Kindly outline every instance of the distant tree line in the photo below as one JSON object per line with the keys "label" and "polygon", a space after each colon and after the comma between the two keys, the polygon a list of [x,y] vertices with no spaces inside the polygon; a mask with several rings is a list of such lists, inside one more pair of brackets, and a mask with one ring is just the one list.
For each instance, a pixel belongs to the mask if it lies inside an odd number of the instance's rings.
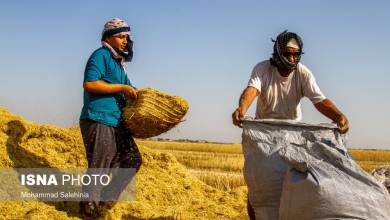
{"label": "distant tree line", "polygon": [[230,143],[216,142],[204,140],[199,140],[183,139],[178,139],[162,138],[148,138],[148,140],[159,141],[174,142],[178,142],[195,143],[203,143],[220,144],[232,144]]}

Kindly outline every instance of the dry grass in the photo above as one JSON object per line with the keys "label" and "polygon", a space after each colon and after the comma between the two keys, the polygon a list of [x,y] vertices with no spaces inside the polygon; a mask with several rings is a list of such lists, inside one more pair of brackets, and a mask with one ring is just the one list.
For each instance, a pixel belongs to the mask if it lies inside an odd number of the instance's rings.
{"label": "dry grass", "polygon": [[[131,202],[122,201],[117,203],[114,208],[104,213],[103,219],[247,219],[246,212],[246,198],[247,192],[245,188],[241,188],[226,192],[208,186],[195,177],[182,165],[178,163],[175,157],[167,153],[161,153],[139,145],[143,160],[143,164],[136,177],[136,200]],[[34,124],[12,114],[0,107],[0,167],[5,168],[26,167],[44,167],[65,168],[86,166],[85,151],[79,129],[63,129],[52,126]],[[0,219],[80,219],[77,203],[57,203],[38,201],[12,201],[0,203]]]}
{"label": "dry grass", "polygon": [[185,142],[163,141],[159,141],[141,140],[136,141],[142,145],[143,145],[153,149],[157,149],[161,150],[166,149],[170,150],[193,151],[203,152],[222,153],[226,153],[241,154],[242,152],[242,148],[241,144],[225,144],[203,143],[191,143]]}
{"label": "dry grass", "polygon": [[[240,186],[244,186],[245,184],[242,174],[243,165],[244,161],[241,144],[223,144],[201,143],[174,142],[160,141],[138,140],[139,143],[162,152],[168,152],[174,155],[178,161],[187,167],[191,173],[207,184],[221,190],[229,190]],[[382,150],[365,150],[349,149],[350,153],[355,160],[365,171],[369,172],[378,167],[385,165],[390,165],[390,151]]]}
{"label": "dry grass", "polygon": [[192,174],[205,183],[215,188],[226,191],[230,191],[231,190],[246,185],[242,174],[241,173],[233,172],[222,172],[214,171],[194,170],[190,170],[191,174]]}
{"label": "dry grass", "polygon": [[352,149],[354,150],[350,150],[350,152],[353,158],[358,161],[369,161],[382,162],[386,162],[390,163],[390,151],[388,150],[364,150]]}
{"label": "dry grass", "polygon": [[161,152],[167,152],[173,154],[179,162],[189,168],[196,169],[211,171],[238,172],[242,172],[243,167],[244,159],[242,154],[231,154],[223,153],[207,152],[203,152],[171,150],[164,150],[158,150]]}
{"label": "dry grass", "polygon": [[364,150],[352,149],[354,150],[350,150],[350,154],[354,159],[365,171],[370,173],[373,169],[386,165],[390,165],[390,151],[386,150]]}
{"label": "dry grass", "polygon": [[139,145],[143,145],[161,152],[167,152],[173,154],[177,160],[189,169],[192,174],[205,183],[220,190],[229,191],[241,186],[245,186],[245,182],[242,173],[244,159],[242,153],[242,148],[241,144],[225,144],[203,143],[174,142],[162,141],[158,141],[138,140]]}
{"label": "dry grass", "polygon": [[385,162],[369,161],[356,161],[362,169],[369,173],[376,168],[387,165],[390,165],[390,162]]}

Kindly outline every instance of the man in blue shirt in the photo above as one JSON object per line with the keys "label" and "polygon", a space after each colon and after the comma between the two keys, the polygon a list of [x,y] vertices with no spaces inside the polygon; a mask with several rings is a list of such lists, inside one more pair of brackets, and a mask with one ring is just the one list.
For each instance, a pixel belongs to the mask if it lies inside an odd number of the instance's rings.
{"label": "man in blue shirt", "polygon": [[[102,46],[93,52],[88,61],[85,69],[83,86],[84,88],[84,104],[81,112],[80,121],[80,127],[86,151],[88,163],[88,168],[134,168],[138,170],[141,164],[141,155],[130,133],[123,125],[121,121],[122,109],[126,103],[126,99],[137,99],[137,94],[136,89],[131,83],[127,76],[125,68],[124,62],[130,62],[133,55],[131,34],[130,28],[126,22],[118,18],[114,18],[106,23],[102,32]],[[109,186],[104,188],[100,187],[84,188],[89,194],[90,201],[80,202],[80,211],[84,216],[93,218],[99,216],[99,200],[110,198],[110,200],[115,201],[119,195],[109,195],[112,191]],[[121,189],[114,189],[119,193],[126,187],[130,179],[124,181],[122,176]],[[100,174],[104,174],[104,169],[100,169],[102,170]],[[114,174],[111,181],[115,180]],[[105,204],[115,204],[106,202]]]}

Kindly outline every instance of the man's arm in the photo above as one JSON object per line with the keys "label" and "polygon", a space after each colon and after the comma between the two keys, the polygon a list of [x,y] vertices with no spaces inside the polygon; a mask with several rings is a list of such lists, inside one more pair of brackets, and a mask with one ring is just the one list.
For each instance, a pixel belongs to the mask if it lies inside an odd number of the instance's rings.
{"label": "man's arm", "polygon": [[259,95],[259,93],[257,89],[253,87],[249,86],[243,91],[243,92],[240,97],[239,103],[239,107],[234,111],[232,115],[233,123],[234,125],[239,126],[240,126],[241,121],[245,114],[255,98],[255,97]]}
{"label": "man's arm", "polygon": [[315,104],[314,105],[318,111],[333,121],[338,124],[339,129],[342,134],[347,132],[349,128],[349,123],[347,119],[343,113],[339,110],[337,108],[329,99],[324,99],[324,100]]}
{"label": "man's arm", "polygon": [[84,89],[88,92],[100,94],[101,94],[123,93],[128,99],[135,99],[137,98],[137,94],[135,89],[128,85],[120,84],[111,84],[101,80],[97,80],[97,81],[88,82],[84,82],[83,85]]}

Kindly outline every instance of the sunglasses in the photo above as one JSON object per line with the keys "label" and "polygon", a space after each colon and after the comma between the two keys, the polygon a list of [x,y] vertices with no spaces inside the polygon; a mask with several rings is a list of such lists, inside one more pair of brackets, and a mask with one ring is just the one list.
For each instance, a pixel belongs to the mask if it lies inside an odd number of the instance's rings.
{"label": "sunglasses", "polygon": [[298,57],[303,53],[299,52],[284,52],[281,54],[285,57],[293,56],[294,57]]}

